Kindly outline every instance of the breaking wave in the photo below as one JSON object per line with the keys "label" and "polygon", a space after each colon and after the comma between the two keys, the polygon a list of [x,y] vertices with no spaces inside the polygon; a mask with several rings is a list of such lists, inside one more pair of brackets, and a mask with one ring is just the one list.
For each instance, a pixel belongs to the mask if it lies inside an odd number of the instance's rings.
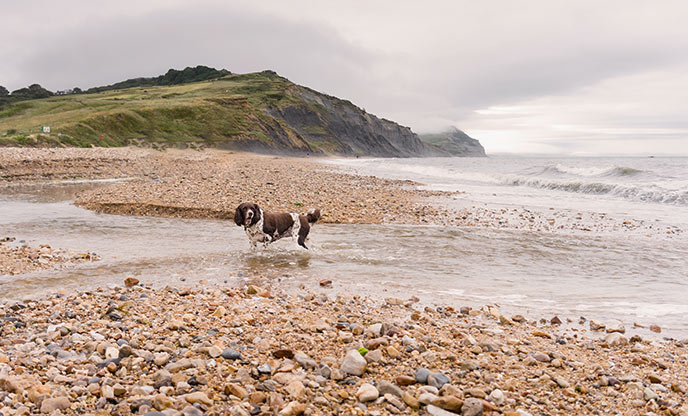
{"label": "breaking wave", "polygon": [[646,173],[645,171],[629,167],[620,166],[600,167],[573,167],[560,164],[552,166],[546,166],[540,173],[564,174],[587,177],[615,177],[634,176]]}
{"label": "breaking wave", "polygon": [[502,184],[512,186],[525,186],[543,189],[599,195],[608,195],[637,201],[679,205],[688,206],[688,189],[679,189],[673,190],[665,189],[653,184],[647,185],[635,185],[629,184],[607,183],[600,181],[570,180],[559,180],[547,178],[512,175],[507,175],[502,182]]}

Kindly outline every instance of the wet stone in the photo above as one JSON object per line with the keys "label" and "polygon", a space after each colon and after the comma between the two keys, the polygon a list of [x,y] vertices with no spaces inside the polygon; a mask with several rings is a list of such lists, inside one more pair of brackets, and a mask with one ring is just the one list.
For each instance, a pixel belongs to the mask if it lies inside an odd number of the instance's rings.
{"label": "wet stone", "polygon": [[415,379],[417,383],[424,384],[426,384],[428,380],[428,376],[430,375],[430,371],[424,368],[420,368],[416,370],[416,372]]}
{"label": "wet stone", "polygon": [[385,380],[383,380],[378,383],[377,388],[381,395],[390,394],[395,395],[393,396],[401,397],[403,392],[399,387]]}
{"label": "wet stone", "polygon": [[440,388],[444,385],[450,382],[450,381],[449,377],[442,373],[436,372],[428,375],[427,380],[427,384],[431,386],[435,387],[439,389]]}
{"label": "wet stone", "polygon": [[237,351],[232,349],[226,349],[221,353],[222,358],[229,360],[238,360],[242,358],[242,354]]}

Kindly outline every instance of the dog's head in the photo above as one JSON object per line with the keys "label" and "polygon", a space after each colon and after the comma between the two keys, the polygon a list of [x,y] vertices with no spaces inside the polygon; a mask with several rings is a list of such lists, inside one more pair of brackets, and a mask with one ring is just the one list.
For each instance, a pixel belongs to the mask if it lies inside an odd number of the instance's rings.
{"label": "dog's head", "polygon": [[321,214],[319,209],[310,209],[307,213],[307,221],[310,223],[314,223],[320,219],[321,218]]}
{"label": "dog's head", "polygon": [[250,203],[246,202],[239,205],[236,209],[234,219],[235,223],[239,226],[245,226],[249,227],[257,223],[261,218],[261,213],[260,209],[258,205],[254,203]]}

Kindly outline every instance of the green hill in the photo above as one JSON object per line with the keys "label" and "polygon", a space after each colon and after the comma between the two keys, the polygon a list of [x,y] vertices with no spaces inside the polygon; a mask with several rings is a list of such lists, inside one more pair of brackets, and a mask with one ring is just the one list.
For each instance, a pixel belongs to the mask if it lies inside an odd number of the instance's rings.
{"label": "green hill", "polygon": [[[425,144],[408,128],[365,112],[351,103],[295,84],[271,71],[226,75],[206,81],[160,86],[161,82],[174,82],[172,77],[139,78],[100,88],[100,92],[62,95],[7,103],[0,107],[0,146],[113,146],[136,145],[159,147],[194,147],[201,146],[239,149],[265,152],[314,153],[385,156],[421,156],[441,154],[439,150]],[[151,85],[124,88],[132,82],[143,82]],[[41,133],[41,126],[50,126],[50,134]]]}

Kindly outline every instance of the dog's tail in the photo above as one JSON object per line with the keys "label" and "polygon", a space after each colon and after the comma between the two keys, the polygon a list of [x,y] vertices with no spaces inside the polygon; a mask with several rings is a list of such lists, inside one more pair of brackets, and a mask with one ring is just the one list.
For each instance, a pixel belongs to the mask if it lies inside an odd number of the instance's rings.
{"label": "dog's tail", "polygon": [[321,214],[319,209],[310,209],[306,215],[308,223],[314,223],[318,221],[321,217]]}

